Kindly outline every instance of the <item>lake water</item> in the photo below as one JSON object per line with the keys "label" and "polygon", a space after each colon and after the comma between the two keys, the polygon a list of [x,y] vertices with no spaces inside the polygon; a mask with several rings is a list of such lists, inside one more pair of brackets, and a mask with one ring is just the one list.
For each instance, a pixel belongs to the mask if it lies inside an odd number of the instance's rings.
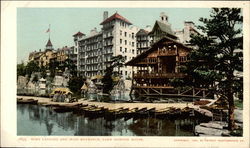
{"label": "lake water", "polygon": [[134,119],[130,119],[125,121],[125,119],[117,119],[112,121],[108,121],[103,118],[97,118],[93,119],[86,117],[82,115],[73,114],[72,112],[62,113],[58,113],[54,112],[52,108],[37,105],[21,104],[17,104],[17,135],[22,136],[42,136],[53,135],[57,136],[61,135],[66,136],[124,136],[193,136],[193,128],[200,122],[196,119],[192,119],[191,117],[187,117],[186,119],[162,120],[154,118]]}

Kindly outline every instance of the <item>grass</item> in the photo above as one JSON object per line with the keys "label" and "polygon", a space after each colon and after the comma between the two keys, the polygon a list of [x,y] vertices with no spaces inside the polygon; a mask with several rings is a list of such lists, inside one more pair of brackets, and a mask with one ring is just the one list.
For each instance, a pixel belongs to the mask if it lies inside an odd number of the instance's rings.
{"label": "grass", "polygon": [[239,109],[243,109],[243,101],[241,100],[235,100],[234,103],[235,103],[235,107]]}

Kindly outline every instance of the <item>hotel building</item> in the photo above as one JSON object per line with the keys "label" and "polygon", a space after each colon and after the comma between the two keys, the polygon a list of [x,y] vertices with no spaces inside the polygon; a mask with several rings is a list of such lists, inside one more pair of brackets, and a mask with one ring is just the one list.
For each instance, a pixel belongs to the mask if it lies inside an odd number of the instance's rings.
{"label": "hotel building", "polygon": [[[103,15],[103,21],[99,24],[103,26],[100,32],[95,28],[90,31],[89,37],[82,33],[75,34],[73,37],[76,45],[77,43],[78,53],[78,68],[79,74],[84,76],[91,77],[97,75],[103,75],[106,68],[111,65],[111,57],[119,55],[123,55],[126,59],[125,63],[136,56],[136,32],[138,32],[138,28],[134,26],[133,27],[131,22],[116,12],[116,13],[109,17],[106,10]],[[121,74],[124,79],[132,77],[132,68],[125,66],[120,69]]]}

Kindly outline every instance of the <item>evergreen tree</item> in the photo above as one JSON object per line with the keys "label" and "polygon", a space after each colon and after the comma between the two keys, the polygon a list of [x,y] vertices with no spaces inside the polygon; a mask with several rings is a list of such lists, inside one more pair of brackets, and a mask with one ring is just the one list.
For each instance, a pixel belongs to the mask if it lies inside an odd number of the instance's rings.
{"label": "evergreen tree", "polygon": [[68,84],[69,89],[75,94],[78,95],[80,94],[82,85],[83,85],[85,80],[83,78],[75,76],[74,76],[70,78]]}
{"label": "evergreen tree", "polygon": [[[104,76],[102,79],[103,87],[103,92],[109,94],[110,94],[110,93],[114,86],[115,85],[113,81],[112,76],[118,76],[116,75],[120,76],[120,67],[122,67],[124,65],[125,59],[122,55],[117,55],[119,56],[115,56],[111,58],[111,64],[110,66],[106,68]],[[114,68],[118,68],[118,72],[116,72],[115,73]]]}
{"label": "evergreen tree", "polygon": [[229,130],[233,130],[235,128],[234,115],[234,99],[233,95],[243,91],[242,83],[242,79],[236,76],[234,71],[243,71],[243,60],[242,45],[243,39],[241,31],[242,24],[243,18],[241,13],[241,9],[235,8],[213,8],[211,12],[210,18],[201,18],[200,21],[204,23],[204,26],[197,26],[202,30],[205,35],[200,35],[192,37],[191,43],[199,48],[192,51],[189,56],[190,61],[187,66],[187,71],[192,77],[191,84],[196,87],[210,88],[214,90],[217,95],[227,100],[229,104],[228,117],[229,120],[228,125]]}
{"label": "evergreen tree", "polygon": [[73,76],[77,76],[77,68],[73,61],[70,59],[66,59],[63,66],[65,71],[66,66],[70,72],[71,75]]}

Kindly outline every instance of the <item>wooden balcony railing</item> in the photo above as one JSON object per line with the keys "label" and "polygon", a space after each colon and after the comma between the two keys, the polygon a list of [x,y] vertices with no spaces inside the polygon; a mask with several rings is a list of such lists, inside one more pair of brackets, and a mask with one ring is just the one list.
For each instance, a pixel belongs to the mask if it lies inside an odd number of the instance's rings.
{"label": "wooden balcony railing", "polygon": [[185,75],[186,74],[180,73],[134,73],[133,77],[136,78],[183,78]]}
{"label": "wooden balcony railing", "polygon": [[141,64],[156,64],[157,62],[157,58],[146,58],[142,60],[138,63]]}
{"label": "wooden balcony railing", "polygon": [[158,52],[158,56],[176,56],[177,54],[177,50],[175,49],[159,49]]}

